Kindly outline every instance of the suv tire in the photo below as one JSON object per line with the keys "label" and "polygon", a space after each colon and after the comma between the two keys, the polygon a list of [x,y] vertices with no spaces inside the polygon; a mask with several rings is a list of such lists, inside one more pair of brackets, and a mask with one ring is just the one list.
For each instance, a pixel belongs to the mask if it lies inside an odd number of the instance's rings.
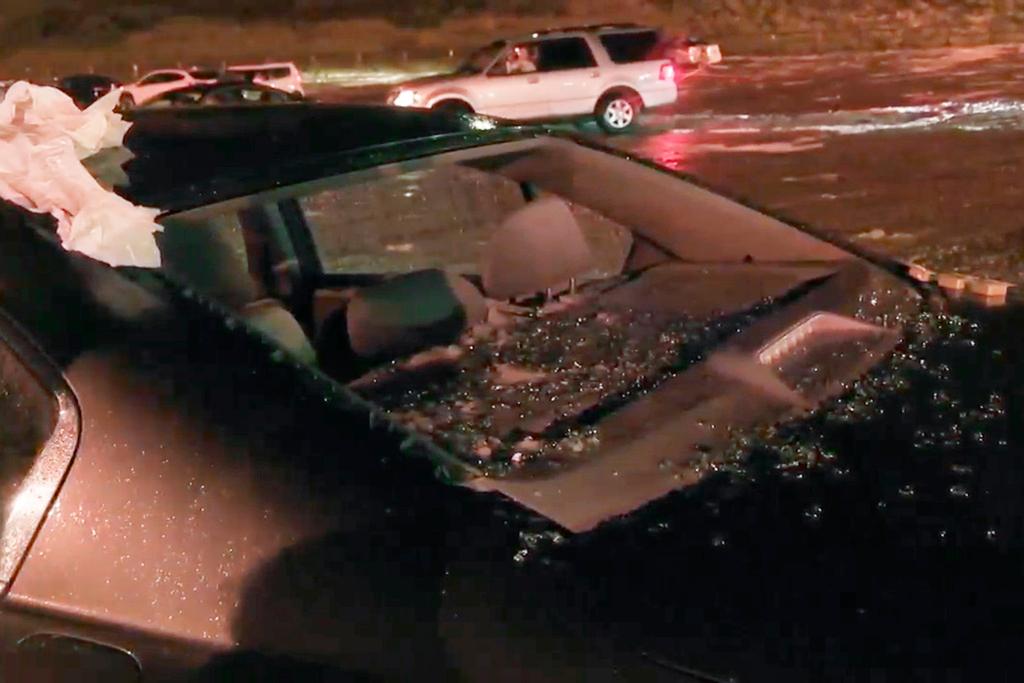
{"label": "suv tire", "polygon": [[610,134],[619,134],[628,132],[636,126],[642,107],[642,101],[636,93],[625,91],[616,91],[607,94],[601,98],[595,110],[595,117],[601,128]]}
{"label": "suv tire", "polygon": [[450,114],[470,114],[474,113],[473,108],[467,103],[461,100],[449,99],[436,103],[431,110],[444,112]]}

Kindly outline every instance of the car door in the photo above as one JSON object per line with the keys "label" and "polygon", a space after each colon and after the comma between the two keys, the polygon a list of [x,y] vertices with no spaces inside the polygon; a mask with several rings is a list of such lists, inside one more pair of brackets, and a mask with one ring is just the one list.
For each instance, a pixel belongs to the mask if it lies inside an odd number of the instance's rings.
{"label": "car door", "polygon": [[539,119],[551,116],[550,99],[551,95],[542,86],[542,76],[536,68],[530,71],[521,70],[513,67],[517,55],[525,55],[538,52],[541,41],[514,44],[507,48],[487,72],[484,80],[476,94],[476,110],[482,114],[513,119]]}
{"label": "car door", "polygon": [[580,35],[541,41],[539,45],[538,75],[540,89],[548,103],[551,116],[574,116],[592,113],[600,95],[601,73],[592,49],[586,39]]}

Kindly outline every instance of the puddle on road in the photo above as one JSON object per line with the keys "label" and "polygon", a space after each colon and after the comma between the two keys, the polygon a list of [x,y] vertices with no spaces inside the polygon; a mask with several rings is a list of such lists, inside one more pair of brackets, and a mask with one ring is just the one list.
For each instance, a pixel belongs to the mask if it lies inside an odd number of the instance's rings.
{"label": "puddle on road", "polygon": [[711,112],[668,115],[653,115],[647,119],[652,127],[669,125],[676,131],[722,134],[782,135],[805,133],[827,133],[841,135],[858,135],[893,131],[926,130],[941,127],[957,130],[978,131],[993,129],[1024,129],[1024,101],[1012,98],[988,97],[977,100],[966,94],[963,99],[856,110],[825,111],[790,113],[757,113],[724,115]]}
{"label": "puddle on road", "polygon": [[1000,98],[966,102],[903,105],[860,111],[720,116],[705,113],[672,119],[675,129],[616,140],[612,143],[668,168],[689,173],[725,193],[742,198],[794,222],[802,222],[901,260],[912,260],[933,269],[950,270],[1024,284],[1024,268],[1018,264],[1024,241],[1017,236],[1021,230],[1020,207],[1024,202],[1024,188],[1018,181],[1024,164],[1018,151],[1024,143],[1024,101]]}

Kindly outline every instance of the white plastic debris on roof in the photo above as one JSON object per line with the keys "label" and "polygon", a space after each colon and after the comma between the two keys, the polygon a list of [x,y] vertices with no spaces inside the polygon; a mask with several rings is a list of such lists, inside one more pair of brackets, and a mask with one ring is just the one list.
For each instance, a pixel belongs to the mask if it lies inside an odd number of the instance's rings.
{"label": "white plastic debris on roof", "polygon": [[9,88],[0,104],[0,197],[33,212],[51,214],[57,221],[58,234],[64,247],[115,266],[159,267],[160,257],[154,234],[162,228],[154,221],[160,211],[135,205],[103,187],[84,167],[81,160],[106,148],[120,146],[130,125],[114,111],[120,91],[113,91],[81,111],[69,96],[57,89],[18,82]]}

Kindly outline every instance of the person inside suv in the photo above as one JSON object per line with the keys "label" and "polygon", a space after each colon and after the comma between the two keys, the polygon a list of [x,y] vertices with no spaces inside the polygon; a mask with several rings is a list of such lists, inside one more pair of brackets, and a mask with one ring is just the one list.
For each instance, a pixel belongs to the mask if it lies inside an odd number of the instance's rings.
{"label": "person inside suv", "polygon": [[532,73],[538,71],[537,62],[537,50],[536,46],[524,45],[518,45],[509,51],[506,60],[506,73],[510,75],[518,74]]}

